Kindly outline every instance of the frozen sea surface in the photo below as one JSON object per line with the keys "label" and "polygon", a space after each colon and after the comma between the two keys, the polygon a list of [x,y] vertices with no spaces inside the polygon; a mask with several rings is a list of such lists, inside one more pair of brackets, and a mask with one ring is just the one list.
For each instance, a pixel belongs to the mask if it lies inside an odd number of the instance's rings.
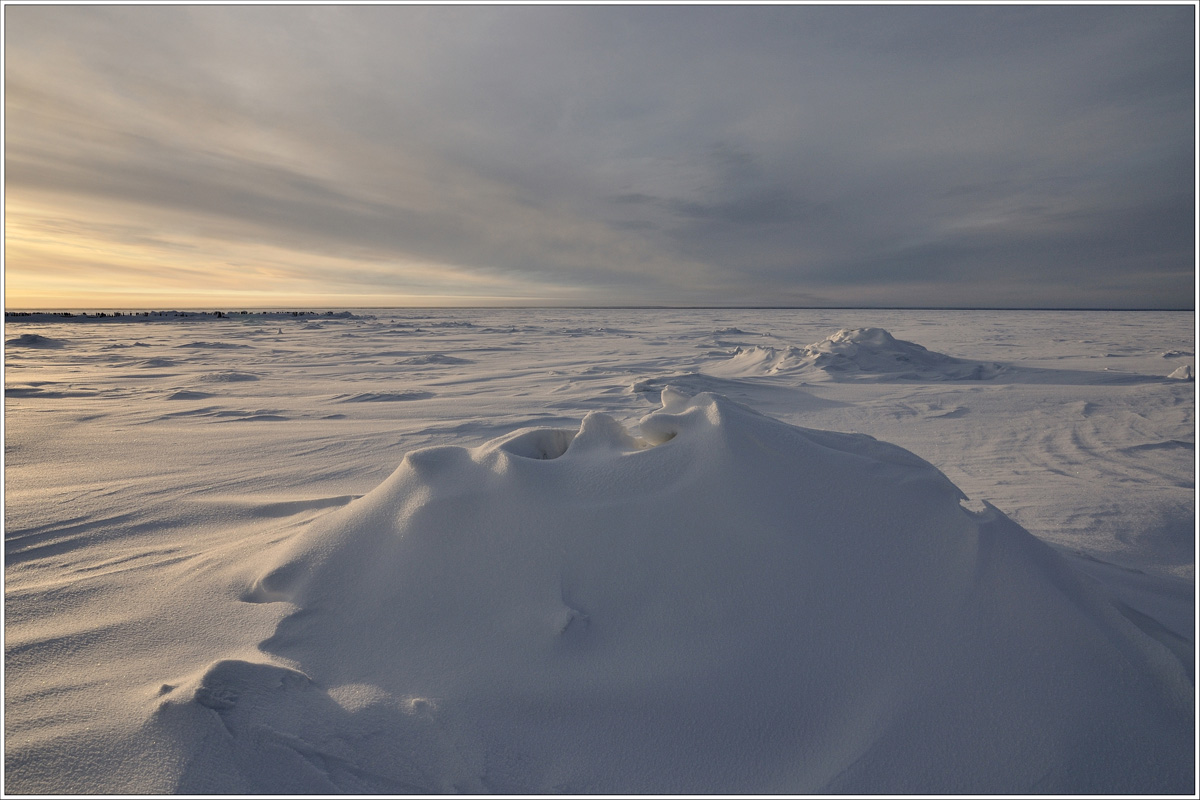
{"label": "frozen sea surface", "polygon": [[1194,788],[1195,339],[1193,313],[819,310],[399,310],[302,317],[7,319],[5,334],[5,788],[8,793],[211,792],[1192,792]]}

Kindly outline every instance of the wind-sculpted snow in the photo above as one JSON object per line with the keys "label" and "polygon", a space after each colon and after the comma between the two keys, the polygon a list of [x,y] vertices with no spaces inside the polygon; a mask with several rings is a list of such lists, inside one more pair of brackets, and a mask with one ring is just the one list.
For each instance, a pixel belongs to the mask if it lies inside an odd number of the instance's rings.
{"label": "wind-sculpted snow", "polygon": [[[5,314],[5,794],[561,792],[1157,792],[1193,792],[1192,670],[1195,611],[1195,338],[1191,312],[1032,312],[751,309],[390,309],[338,314],[273,311]],[[849,360],[841,372],[812,364],[803,342],[823,342]],[[974,363],[1003,368],[986,379],[946,379]],[[828,334],[873,328],[895,334],[839,342]]]}
{"label": "wind-sculpted snow", "polygon": [[5,341],[6,347],[31,348],[58,348],[62,347],[67,343],[63,340],[32,333],[26,333]]}
{"label": "wind-sculpted snow", "polygon": [[365,402],[399,402],[424,399],[434,396],[430,393],[418,390],[407,390],[395,392],[382,392],[360,393],[349,395],[344,395],[333,398],[334,402],[352,403]]}
{"label": "wind-sculpted snow", "polygon": [[1186,792],[1193,785],[1192,686],[1166,632],[1110,602],[1050,549],[988,504],[980,514],[962,507],[964,496],[942,473],[907,450],[866,437],[789,426],[711,393],[687,397],[667,387],[660,407],[631,429],[602,412],[587,415],[579,428],[528,428],[474,448],[445,446],[413,451],[376,490],[315,520],[286,543],[245,591],[244,600],[292,609],[261,647],[268,659],[225,659],[164,686],[153,726],[186,745],[180,791],[608,793],[779,792]]}
{"label": "wind-sculpted snow", "polygon": [[440,353],[430,353],[426,354],[422,354],[399,360],[396,364],[403,365],[419,366],[436,365],[461,365],[473,363],[471,360],[448,355]]}
{"label": "wind-sculpted snow", "polygon": [[206,349],[241,349],[250,347],[249,345],[226,342],[195,341],[178,345],[179,348]]}
{"label": "wind-sculpted snow", "polygon": [[207,382],[226,383],[234,383],[255,381],[259,380],[259,376],[249,373],[228,370],[223,372],[207,373],[199,376],[199,380]]}
{"label": "wind-sculpted snow", "polygon": [[915,380],[983,380],[993,377],[1004,368],[998,364],[964,360],[928,350],[920,344],[894,338],[888,331],[878,328],[841,329],[825,339],[802,348],[788,346],[780,349],[768,346],[738,347],[728,361],[708,368],[707,372],[724,377],[777,374],[783,372],[819,372],[837,381],[861,378]]}
{"label": "wind-sculpted snow", "polygon": [[1194,379],[1193,371],[1191,365],[1184,365],[1177,368],[1167,376],[1172,379],[1188,381],[1193,381]]}
{"label": "wind-sculpted snow", "polygon": [[[1160,381],[1161,377],[1106,367],[1098,371],[1025,366],[960,358],[929,350],[920,344],[895,338],[888,331],[878,328],[841,329],[821,341],[802,347],[757,345],[746,347],[739,345],[721,361],[703,366],[704,373],[727,378],[790,377],[817,382],[947,382],[951,381],[1060,384],[1066,385],[1128,384]],[[1191,365],[1184,365],[1172,372],[1168,378],[1190,380]]]}

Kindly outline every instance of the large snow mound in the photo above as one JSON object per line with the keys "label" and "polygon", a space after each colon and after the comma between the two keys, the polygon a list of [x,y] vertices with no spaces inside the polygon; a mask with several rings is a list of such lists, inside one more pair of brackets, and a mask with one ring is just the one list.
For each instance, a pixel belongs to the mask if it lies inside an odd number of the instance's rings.
{"label": "large snow mound", "polygon": [[1193,781],[1193,686],[1181,659],[1191,655],[1153,622],[1110,601],[1052,550],[991,506],[968,511],[962,494],[940,471],[906,450],[863,436],[792,427],[711,393],[689,397],[666,387],[661,407],[630,428],[602,413],[588,414],[579,429],[525,429],[475,448],[448,446],[415,451],[374,491],[314,521],[285,543],[244,594],[247,602],[286,603],[289,613],[257,654],[221,659],[189,677],[167,676],[153,725],[180,746],[181,792],[285,792],[873,793],[1188,793]]}
{"label": "large snow mound", "polygon": [[821,341],[802,348],[758,346],[747,348],[738,347],[727,360],[705,369],[711,374],[726,377],[743,377],[755,375],[772,375],[784,372],[819,372],[837,380],[868,377],[873,378],[926,380],[983,380],[993,377],[1003,369],[1002,365],[961,359],[929,350],[920,344],[898,339],[882,328],[841,329]]}

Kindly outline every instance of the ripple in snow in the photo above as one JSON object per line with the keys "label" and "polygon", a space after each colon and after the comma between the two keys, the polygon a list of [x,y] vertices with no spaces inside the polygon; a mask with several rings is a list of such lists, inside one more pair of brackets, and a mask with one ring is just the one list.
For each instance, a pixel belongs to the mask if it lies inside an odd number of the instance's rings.
{"label": "ripple in snow", "polygon": [[259,376],[248,373],[233,371],[223,371],[221,372],[204,374],[199,377],[199,380],[207,382],[242,382],[255,381],[259,380]]}
{"label": "ripple in snow", "polygon": [[334,402],[348,403],[371,402],[400,402],[425,399],[435,396],[431,392],[416,390],[408,390],[396,392],[381,392],[359,393],[347,395],[339,395],[333,398]]}

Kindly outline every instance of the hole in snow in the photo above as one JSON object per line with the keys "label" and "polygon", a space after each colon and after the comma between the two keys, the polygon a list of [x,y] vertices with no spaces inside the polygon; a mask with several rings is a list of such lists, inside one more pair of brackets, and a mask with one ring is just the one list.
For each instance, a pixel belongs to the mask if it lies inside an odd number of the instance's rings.
{"label": "hole in snow", "polygon": [[546,460],[558,458],[566,452],[576,435],[576,431],[564,429],[536,429],[520,434],[500,445],[500,449],[516,456],[532,459]]}

